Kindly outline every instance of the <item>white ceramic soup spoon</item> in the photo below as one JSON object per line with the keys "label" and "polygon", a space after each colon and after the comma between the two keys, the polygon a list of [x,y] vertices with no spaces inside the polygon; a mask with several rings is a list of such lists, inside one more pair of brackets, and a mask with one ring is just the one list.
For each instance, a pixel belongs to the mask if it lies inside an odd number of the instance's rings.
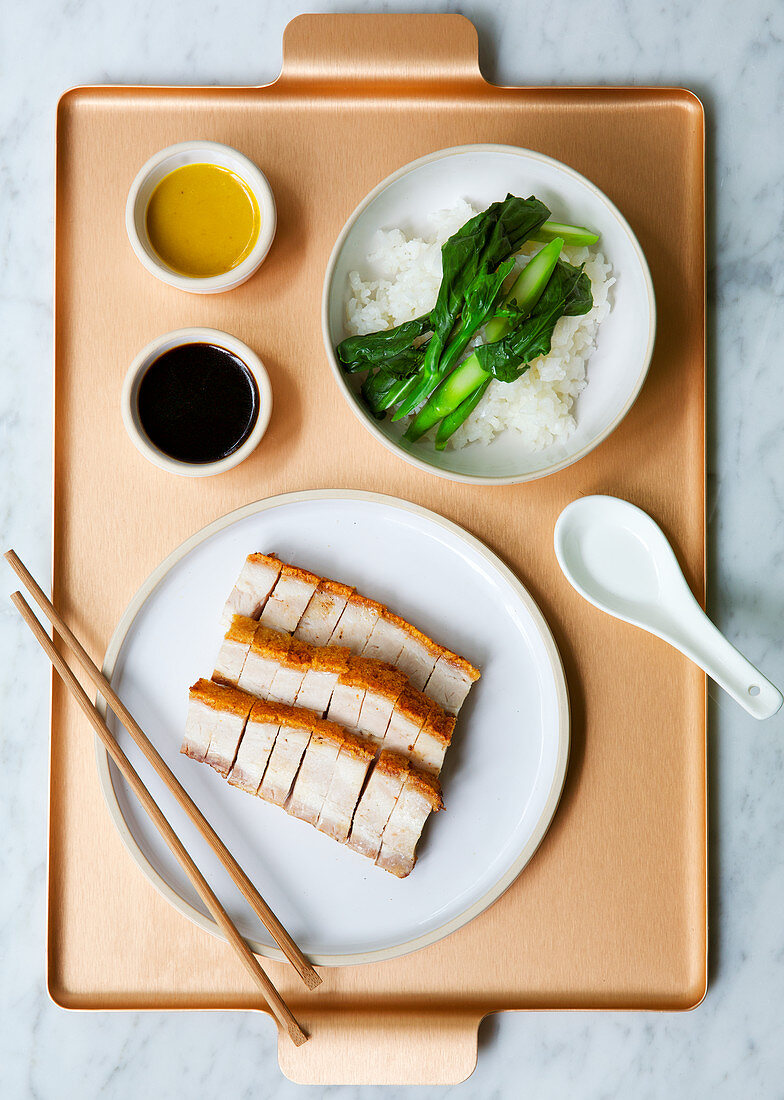
{"label": "white ceramic soup spoon", "polygon": [[555,552],[563,572],[575,589],[591,604],[613,616],[657,635],[693,660],[755,718],[764,719],[776,714],[784,700],[780,691],[731,645],[703,612],[687,584],[671,546],[661,529],[644,511],[623,500],[609,496],[595,495],[578,499],[566,507],[557,520],[554,533]]}

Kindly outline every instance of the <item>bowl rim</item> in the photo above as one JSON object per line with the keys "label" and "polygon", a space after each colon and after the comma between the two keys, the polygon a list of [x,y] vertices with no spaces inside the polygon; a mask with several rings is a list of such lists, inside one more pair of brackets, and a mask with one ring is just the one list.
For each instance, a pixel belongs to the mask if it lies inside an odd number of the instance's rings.
{"label": "bowl rim", "polygon": [[[161,281],[185,292],[202,294],[221,293],[239,286],[252,276],[267,256],[276,233],[277,215],[275,200],[269,181],[259,167],[238,149],[223,143],[194,139],[173,144],[160,150],[147,160],[135,176],[128,193],[125,211],[126,232],[135,255],[145,269]],[[185,163],[209,163],[232,168],[253,194],[259,207],[260,219],[259,235],[250,253],[240,264],[219,275],[204,277],[182,275],[170,268],[158,257],[146,233],[140,233],[139,225],[143,224],[149,195],[145,201],[145,211],[139,209],[145,186],[151,175],[157,172],[166,161],[178,157],[190,157]]]}
{"label": "bowl rim", "polygon": [[[260,357],[246,344],[238,338],[224,331],[205,327],[188,327],[170,331],[155,338],[142,348],[134,358],[125,376],[121,394],[121,414],[127,433],[137,450],[152,464],[169,473],[192,478],[208,477],[223,473],[237,466],[253,453],[266,432],[272,412],[272,389],[267,371]],[[231,454],[214,462],[199,464],[186,462],[173,458],[155,446],[142,427],[137,406],[138,388],[145,373],[153,361],[166,351],[174,347],[196,343],[210,343],[224,348],[240,358],[251,373],[256,383],[259,397],[259,407],[256,421],[246,440]]]}
{"label": "bowl rim", "polygon": [[[555,158],[524,147],[498,143],[469,143],[439,150],[416,159],[401,167],[378,183],[353,210],[337,237],[326,266],[322,294],[321,322],[323,343],[331,369],[346,400],[355,416],[371,434],[389,450],[420,470],[451,481],[473,484],[494,485],[521,484],[555,474],[583,458],[598,446],[618,427],[635,402],[646,379],[653,353],[657,322],[656,306],[650,269],[643,251],[627,220],[610,199],[594,184],[579,172]],[[648,338],[640,369],[624,405],[609,425],[575,453],[541,470],[515,475],[484,475],[448,470],[408,451],[396,441],[389,438],[362,409],[345,379],[333,347],[329,327],[329,304],[335,268],[342,249],[354,225],[360,216],[383,191],[402,177],[427,164],[452,156],[477,152],[493,152],[510,153],[553,166],[581,184],[606,206],[627,236],[641,268],[645,284],[649,315]]]}

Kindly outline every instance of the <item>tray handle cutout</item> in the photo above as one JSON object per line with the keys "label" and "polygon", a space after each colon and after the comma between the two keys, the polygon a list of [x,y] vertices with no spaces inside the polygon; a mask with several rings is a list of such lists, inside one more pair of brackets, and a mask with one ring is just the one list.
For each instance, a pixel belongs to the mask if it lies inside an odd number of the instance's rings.
{"label": "tray handle cutout", "polygon": [[383,14],[303,14],[290,21],[284,30],[281,82],[309,82],[316,84],[363,86],[394,83],[396,88],[411,84],[420,87],[424,85],[459,86],[485,83],[479,70],[477,33],[473,24],[463,16],[455,14],[406,15]]}
{"label": "tray handle cutout", "polygon": [[279,1034],[278,1058],[281,1071],[294,1083],[324,1086],[335,1085],[455,1085],[465,1080],[473,1073],[477,1061],[479,1017],[424,1010],[421,1015],[377,1012],[358,1012],[348,1009],[339,1012],[303,1014],[303,1024],[311,1039],[301,1047],[295,1048],[286,1035]]}

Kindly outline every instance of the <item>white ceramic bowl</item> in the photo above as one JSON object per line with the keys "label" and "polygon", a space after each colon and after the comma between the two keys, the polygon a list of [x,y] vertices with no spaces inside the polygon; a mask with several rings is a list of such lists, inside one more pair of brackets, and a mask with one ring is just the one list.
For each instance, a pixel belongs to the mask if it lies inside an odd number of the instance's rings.
{"label": "white ceramic bowl", "polygon": [[[645,257],[627,222],[605,195],[581,175],[558,161],[530,150],[500,145],[468,145],[439,151],[410,163],[380,183],[353,212],[337,239],[326,270],[322,306],[322,329],[327,355],[339,385],[356,415],[378,440],[414,466],[452,480],[488,484],[520,483],[555,473],[586,455],[615,429],[632,406],[644,382],[652,354],[655,334],[655,304],[652,283]],[[348,334],[345,323],[349,271],[358,270],[363,277],[378,277],[379,273],[367,259],[371,238],[378,228],[401,227],[409,236],[429,234],[428,214],[446,208],[462,197],[481,210],[508,193],[524,196],[535,195],[551,209],[553,220],[588,226],[601,234],[600,247],[613,268],[612,310],[599,327],[597,347],[588,364],[588,385],[576,403],[577,428],[567,442],[536,452],[528,451],[518,433],[506,430],[487,445],[476,443],[459,450],[436,451],[432,440],[424,439],[412,444],[402,438],[404,427],[389,420],[375,421],[358,400],[361,379],[343,374],[333,348]]]}
{"label": "white ceramic bowl", "polygon": [[[216,142],[193,140],[166,147],[149,159],[136,176],[129,192],[126,207],[126,228],[131,245],[138,259],[148,271],[163,282],[187,292],[206,294],[228,291],[242,284],[254,274],[265,258],[271,246],[276,231],[276,208],[272,190],[263,172],[251,161],[236,149]],[[161,260],[150,243],[146,229],[146,211],[153,190],[166,175],[178,168],[192,163],[212,163],[232,171],[247,184],[257,201],[261,220],[259,235],[256,244],[244,261],[224,274],[203,278],[185,276],[174,271]]]}
{"label": "white ceramic bowl", "polygon": [[[130,438],[141,454],[156,466],[168,472],[187,477],[208,477],[225,472],[237,466],[254,451],[266,431],[272,411],[272,393],[268,374],[260,358],[244,342],[225,332],[209,328],[185,328],[172,331],[151,341],[134,359],[125,377],[121,398],[121,411],[124,424]],[[241,446],[224,458],[212,463],[195,464],[174,459],[161,450],[150,440],[141,423],[138,410],[138,394],[141,381],[152,362],[169,350],[190,343],[207,343],[223,347],[240,359],[247,367],[256,382],[259,400],[258,416],[250,434]]]}

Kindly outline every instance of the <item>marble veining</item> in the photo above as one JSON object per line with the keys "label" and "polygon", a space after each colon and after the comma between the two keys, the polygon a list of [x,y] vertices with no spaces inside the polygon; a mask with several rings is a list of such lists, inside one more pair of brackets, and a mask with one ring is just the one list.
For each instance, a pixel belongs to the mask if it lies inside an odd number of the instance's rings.
{"label": "marble veining", "polygon": [[[519,1014],[493,1018],[481,1028],[479,1066],[470,1081],[453,1089],[299,1088],[280,1077],[272,1024],[250,1014],[67,1014],[48,1002],[44,985],[45,878],[48,669],[5,600],[0,603],[2,712],[0,828],[0,984],[3,990],[0,1035],[0,1094],[4,1097],[247,1097],[428,1098],[451,1094],[470,1100],[497,1098],[784,1097],[784,1046],[780,1038],[784,991],[784,862],[780,851],[784,825],[784,715],[758,725],[714,689],[711,694],[711,985],[705,1002],[692,1014]],[[461,10],[479,27],[484,72],[499,83],[618,83],[687,85],[704,99],[708,114],[710,312],[709,325],[710,608],[723,629],[773,681],[784,682],[784,445],[780,332],[784,325],[784,150],[780,138],[784,93],[784,7],[759,0],[696,0],[688,5],[651,4],[649,0],[555,0],[544,6],[472,0],[460,5],[419,0],[416,10]],[[54,113],[57,97],[68,85],[103,82],[253,84],[271,80],[279,70],[282,28],[300,10],[331,10],[323,1],[269,0],[256,6],[240,0],[137,0],[132,6],[89,0],[25,0],[2,7],[0,125],[0,332],[0,521],[5,545],[13,544],[39,576],[49,572],[51,466],[52,214]],[[412,10],[406,0],[351,0],[351,11]],[[4,594],[14,588],[8,571],[3,574]]]}

